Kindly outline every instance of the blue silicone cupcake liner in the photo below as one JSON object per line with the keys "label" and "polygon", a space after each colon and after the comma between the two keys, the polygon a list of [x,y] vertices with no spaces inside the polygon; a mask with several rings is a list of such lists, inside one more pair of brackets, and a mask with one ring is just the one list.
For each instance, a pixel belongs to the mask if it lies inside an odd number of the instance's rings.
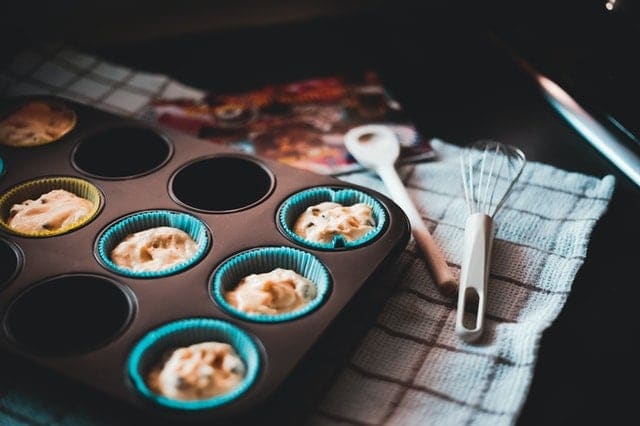
{"label": "blue silicone cupcake liner", "polygon": [[[199,261],[205,254],[209,246],[210,235],[206,226],[202,221],[191,215],[180,212],[165,210],[153,210],[133,214],[122,219],[109,226],[97,240],[96,251],[98,258],[103,265],[114,272],[126,276],[136,278],[156,278],[175,274],[190,267]],[[160,226],[166,226],[179,229],[187,233],[196,243],[198,248],[196,253],[189,259],[171,267],[156,271],[135,271],[115,264],[110,257],[111,251],[129,234]]]}
{"label": "blue silicone cupcake liner", "polygon": [[[366,244],[375,239],[385,227],[387,220],[387,212],[381,203],[373,197],[361,191],[349,188],[315,187],[296,193],[285,200],[279,211],[278,218],[281,227],[287,237],[301,245],[317,249],[327,250],[356,248]],[[350,206],[357,203],[364,203],[372,206],[372,213],[375,223],[375,228],[355,241],[348,241],[341,235],[336,235],[330,243],[321,243],[308,240],[296,234],[293,229],[296,219],[309,207],[322,202],[334,202],[346,206]]]}
{"label": "blue silicone cupcake liner", "polygon": [[[194,411],[214,408],[229,403],[248,391],[257,378],[261,363],[259,349],[252,337],[235,325],[222,320],[207,318],[190,318],[175,321],[164,325],[147,333],[134,347],[127,360],[127,372],[136,391],[143,396],[156,404],[173,409]],[[245,377],[240,385],[227,393],[210,398],[201,400],[185,401],[173,399],[153,392],[147,384],[144,377],[155,363],[162,358],[163,354],[168,350],[188,346],[207,341],[215,341],[230,344],[241,358],[245,366]]]}
{"label": "blue silicone cupcake liner", "polygon": [[[326,299],[329,293],[331,284],[330,276],[326,268],[319,259],[310,253],[298,249],[282,246],[284,247],[265,247],[252,249],[238,254],[226,260],[215,272],[212,279],[212,293],[216,302],[231,314],[246,320],[265,323],[273,323],[292,320],[306,315],[317,309]],[[227,302],[224,296],[224,292],[233,289],[245,276],[269,272],[276,268],[291,269],[316,284],[316,297],[300,309],[294,311],[273,315],[257,313],[249,313],[239,310]]]}

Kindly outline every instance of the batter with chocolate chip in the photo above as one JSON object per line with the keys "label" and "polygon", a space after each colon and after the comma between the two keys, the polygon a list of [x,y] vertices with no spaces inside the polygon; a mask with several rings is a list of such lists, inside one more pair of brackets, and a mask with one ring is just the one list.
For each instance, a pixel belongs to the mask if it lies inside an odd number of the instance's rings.
{"label": "batter with chocolate chip", "polygon": [[226,343],[209,341],[175,349],[168,351],[160,362],[152,368],[147,377],[148,386],[156,393],[177,400],[199,400],[206,399],[227,393],[241,384],[245,374],[245,367],[242,361],[232,346]]}
{"label": "batter with chocolate chip", "polygon": [[301,237],[312,242],[325,243],[331,243],[334,237],[340,235],[347,241],[354,241],[362,237],[374,229],[375,225],[371,206],[365,203],[358,203],[351,206],[344,206],[338,203],[332,202],[323,202],[309,207],[299,216],[294,225],[294,232]]}
{"label": "batter with chocolate chip", "polygon": [[0,122],[0,144],[16,147],[28,147],[46,144],[59,139],[67,133],[76,125],[76,115],[72,110],[59,103],[42,101],[41,100],[28,102]]}
{"label": "batter with chocolate chip", "polygon": [[111,252],[111,259],[116,265],[136,272],[151,271],[160,271],[189,260],[197,253],[198,245],[187,233],[180,229],[167,226],[159,226],[127,235]]}
{"label": "batter with chocolate chip", "polygon": [[90,214],[94,208],[94,204],[90,201],[65,190],[60,189],[56,189],[44,194],[34,200],[28,199],[19,204],[14,204],[9,211],[9,218],[7,222],[8,227],[18,232],[31,233],[45,231],[56,231],[72,225],[80,221]]}
{"label": "batter with chocolate chip", "polygon": [[269,272],[249,275],[243,278],[233,290],[226,292],[225,298],[230,305],[243,312],[273,315],[299,310],[310,302],[316,297],[317,291],[316,285],[312,281],[292,270],[281,268],[277,268]]}

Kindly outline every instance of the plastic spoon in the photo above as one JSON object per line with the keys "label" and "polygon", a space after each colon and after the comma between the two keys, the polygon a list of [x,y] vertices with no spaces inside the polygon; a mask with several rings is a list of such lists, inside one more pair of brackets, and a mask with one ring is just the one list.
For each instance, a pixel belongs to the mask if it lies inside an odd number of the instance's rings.
{"label": "plastic spoon", "polygon": [[406,214],[409,220],[414,238],[418,246],[424,255],[437,285],[442,292],[448,295],[455,295],[458,286],[440,250],[435,243],[395,169],[395,164],[400,154],[400,144],[394,132],[388,126],[371,124],[360,126],[351,129],[344,135],[344,142],[347,149],[354,158],[364,167],[375,171],[380,177],[394,200]]}

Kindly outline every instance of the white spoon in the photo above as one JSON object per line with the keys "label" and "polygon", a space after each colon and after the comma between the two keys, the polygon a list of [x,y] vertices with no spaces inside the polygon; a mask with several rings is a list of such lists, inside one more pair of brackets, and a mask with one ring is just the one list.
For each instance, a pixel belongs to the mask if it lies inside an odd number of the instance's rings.
{"label": "white spoon", "polygon": [[344,135],[344,142],[347,149],[354,158],[364,167],[375,171],[380,177],[396,203],[403,209],[409,220],[415,241],[425,256],[436,283],[441,291],[448,295],[453,295],[457,290],[457,284],[440,250],[435,243],[395,169],[395,164],[400,154],[400,144],[394,132],[388,126],[372,124],[360,126],[351,129]]}

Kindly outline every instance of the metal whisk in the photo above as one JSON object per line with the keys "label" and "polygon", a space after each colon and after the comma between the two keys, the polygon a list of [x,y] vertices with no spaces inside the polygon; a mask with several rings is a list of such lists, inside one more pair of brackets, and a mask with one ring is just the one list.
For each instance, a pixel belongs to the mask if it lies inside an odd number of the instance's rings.
{"label": "metal whisk", "polygon": [[[515,183],[522,173],[526,160],[524,153],[516,147],[493,141],[478,141],[464,148],[460,157],[460,162],[464,192],[469,214],[465,225],[464,246],[459,284],[456,323],[456,334],[466,341],[474,341],[482,334],[483,330],[485,305],[490,261],[495,229],[494,217],[507,199]],[[475,323],[471,328],[467,328],[464,321],[467,304],[473,302],[477,304]]]}

